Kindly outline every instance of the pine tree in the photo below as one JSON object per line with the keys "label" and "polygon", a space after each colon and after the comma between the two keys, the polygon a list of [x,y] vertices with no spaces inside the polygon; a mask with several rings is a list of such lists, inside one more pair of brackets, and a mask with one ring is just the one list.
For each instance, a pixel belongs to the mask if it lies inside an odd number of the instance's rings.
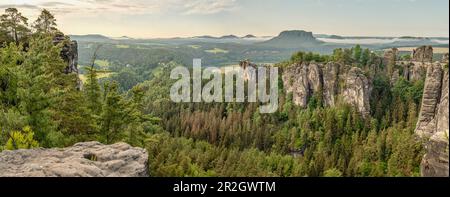
{"label": "pine tree", "polygon": [[90,67],[86,69],[87,71],[86,79],[87,79],[85,84],[84,85],[84,90],[87,100],[87,105],[93,114],[93,115],[98,116],[100,115],[102,110],[101,97],[101,90],[98,81],[97,71],[94,66],[97,55],[97,53],[101,46],[98,46],[94,53]]}
{"label": "pine tree", "polygon": [[54,102],[55,97],[63,92],[65,84],[64,85],[63,71],[66,66],[60,55],[61,48],[53,45],[52,40],[49,36],[44,38],[35,38],[31,39],[29,48],[25,56],[24,61],[21,67],[20,76],[20,81],[18,91],[18,96],[20,100],[19,106],[22,113],[26,114],[28,117],[29,124],[36,133],[36,137],[40,142],[44,142],[44,146],[48,145],[48,141],[46,141],[46,135],[50,132],[55,131],[56,127],[56,122],[52,121],[52,107],[57,103]]}
{"label": "pine tree", "polygon": [[33,27],[38,34],[49,34],[54,33],[57,31],[56,24],[56,20],[54,16],[46,9],[43,9],[41,13],[35,22],[34,21]]}
{"label": "pine tree", "polygon": [[19,74],[20,66],[16,63],[23,62],[24,54],[22,50],[22,47],[14,45],[15,44],[11,44],[4,48],[0,48],[0,106],[3,105],[6,107],[9,107],[17,105],[18,101],[17,93],[18,89],[19,79]]}
{"label": "pine tree", "polygon": [[417,115],[417,107],[414,101],[410,101],[409,103],[408,116],[407,126],[411,129],[413,130],[416,126],[418,113]]}
{"label": "pine tree", "polygon": [[370,54],[371,54],[370,50],[366,48],[366,50],[365,48],[361,56],[361,64],[363,65],[367,65],[370,58]]}
{"label": "pine tree", "polygon": [[6,30],[10,35],[12,35],[14,41],[15,41],[16,45],[19,45],[19,39],[20,39],[26,36],[31,31],[27,28],[28,24],[27,21],[29,20],[21,14],[16,8],[7,8],[2,16],[0,16],[0,20],[2,29]]}
{"label": "pine tree", "polygon": [[353,52],[353,58],[354,58],[356,62],[361,63],[362,49],[360,45],[356,45]]}
{"label": "pine tree", "polygon": [[39,143],[34,139],[34,134],[30,127],[25,127],[20,131],[14,131],[10,133],[9,134],[9,138],[4,149],[9,150],[28,149],[35,148],[39,147]]}
{"label": "pine tree", "polygon": [[107,144],[110,144],[122,140],[124,137],[124,133],[123,129],[128,120],[127,119],[126,105],[122,95],[119,94],[117,82],[105,83],[104,87],[105,95],[102,114],[101,115],[101,119],[100,130],[102,137],[102,141]]}

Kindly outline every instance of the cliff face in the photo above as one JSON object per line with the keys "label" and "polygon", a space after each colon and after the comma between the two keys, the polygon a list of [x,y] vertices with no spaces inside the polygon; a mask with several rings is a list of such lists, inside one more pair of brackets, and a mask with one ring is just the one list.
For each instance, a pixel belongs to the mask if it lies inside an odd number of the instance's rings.
{"label": "cliff face", "polygon": [[431,177],[449,177],[449,107],[448,103],[449,83],[449,76],[448,69],[443,69],[441,65],[437,63],[428,68],[421,110],[416,130],[416,134],[424,140],[425,140],[425,147],[427,152],[422,161],[421,170],[422,176]]}
{"label": "cliff face", "polygon": [[414,50],[413,51],[411,57],[412,57],[412,61],[421,62],[432,62],[433,60],[433,48],[430,46],[422,46]]}
{"label": "cliff face", "polygon": [[43,149],[6,151],[0,152],[0,177],[144,177],[148,176],[148,154],[146,150],[139,148],[134,148],[129,145],[122,143],[111,145],[103,145],[97,142],[77,143],[72,147],[61,149]]}
{"label": "cliff face", "polygon": [[397,61],[399,54],[399,50],[396,48],[392,48],[392,49],[385,51],[384,55],[383,62],[385,65],[395,64],[396,60]]}
{"label": "cliff face", "polygon": [[[63,60],[67,63],[67,67],[65,69],[65,74],[74,74],[79,75],[78,62],[78,43],[75,41],[73,41],[68,38],[63,34],[59,33],[61,34],[58,34],[54,37],[53,42],[56,46],[56,44],[64,43],[61,52],[61,56]],[[81,88],[81,80],[79,80],[78,84],[78,88]]]}
{"label": "cliff face", "polygon": [[358,111],[366,117],[370,115],[370,103],[371,87],[368,78],[364,74],[362,70],[354,67],[347,74],[345,78],[345,86],[343,92],[343,97],[344,101],[357,107]]}
{"label": "cliff face", "polygon": [[[355,106],[364,116],[369,115],[370,111],[370,100],[371,89],[370,82],[361,69],[355,67],[346,70],[344,67],[337,63],[331,62],[325,65],[314,63],[309,63],[295,64],[287,68],[283,73],[282,79],[287,93],[292,93],[294,104],[295,104],[301,107],[306,107],[311,98],[316,94],[320,94],[322,95],[325,106],[334,106],[338,96],[342,96],[344,102]],[[340,87],[340,81],[344,82],[344,86]]]}

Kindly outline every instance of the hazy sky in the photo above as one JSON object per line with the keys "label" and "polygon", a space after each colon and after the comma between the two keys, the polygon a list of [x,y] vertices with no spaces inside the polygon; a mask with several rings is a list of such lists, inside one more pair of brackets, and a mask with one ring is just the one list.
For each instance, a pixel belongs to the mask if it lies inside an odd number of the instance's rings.
{"label": "hazy sky", "polygon": [[181,37],[201,35],[219,35],[232,34],[241,35],[252,34],[260,36],[277,35],[280,31],[298,29],[320,33],[353,36],[449,36],[449,0],[443,0],[0,0],[0,10],[9,7],[16,7],[33,21],[41,8],[46,8],[54,12],[58,20],[59,29],[68,34],[101,34],[118,37],[123,35],[142,38],[169,37]]}

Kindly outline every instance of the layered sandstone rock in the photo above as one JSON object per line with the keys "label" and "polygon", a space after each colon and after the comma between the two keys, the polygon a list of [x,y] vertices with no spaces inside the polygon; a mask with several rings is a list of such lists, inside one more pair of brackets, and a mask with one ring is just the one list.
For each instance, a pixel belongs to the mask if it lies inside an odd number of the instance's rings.
{"label": "layered sandstone rock", "polygon": [[385,65],[395,65],[397,60],[398,60],[399,52],[400,51],[396,48],[392,48],[392,49],[385,51],[384,55],[383,62]]}
{"label": "layered sandstone rock", "polygon": [[112,145],[103,145],[97,142],[88,142],[84,143],[79,143],[71,147],[62,149],[43,149],[4,151],[0,153],[0,177],[143,177],[148,176],[147,170],[148,168],[148,155],[146,150],[139,148],[134,148],[129,145],[124,143],[120,143]]}
{"label": "layered sandstone rock", "polygon": [[[364,116],[369,115],[370,111],[370,100],[371,89],[369,81],[361,69],[355,67],[350,69],[345,70],[340,64],[331,62],[325,65],[314,63],[310,63],[294,64],[283,71],[282,79],[287,93],[292,93],[294,105],[295,104],[301,107],[306,107],[311,98],[316,94],[321,94],[325,106],[334,106],[339,95],[343,96],[343,101],[356,107]],[[340,81],[344,82],[344,87],[340,87]]]}
{"label": "layered sandstone rock", "polygon": [[323,73],[323,83],[324,81],[323,88],[323,92],[324,104],[327,106],[335,106],[336,102],[336,98],[339,93],[339,75],[341,65],[336,63],[330,62],[324,66]]}
{"label": "layered sandstone rock", "polygon": [[412,61],[421,62],[432,62],[433,60],[433,48],[430,46],[422,46],[414,50],[413,51],[411,57],[412,57]]}
{"label": "layered sandstone rock", "polygon": [[[53,39],[53,43],[56,45],[62,43],[63,43],[62,49],[61,52],[61,57],[67,64],[67,65],[64,71],[65,74],[74,74],[79,75],[78,62],[78,45],[77,41],[73,41],[71,40],[63,34],[62,33],[58,33]],[[81,80],[78,80],[78,89],[81,89],[82,84]]]}
{"label": "layered sandstone rock", "polygon": [[343,93],[344,102],[351,104],[356,107],[359,111],[361,113],[365,116],[370,116],[370,101],[371,89],[369,81],[367,77],[366,77],[361,69],[355,67],[350,70],[346,76],[345,81],[345,87]]}
{"label": "layered sandstone rock", "polygon": [[309,78],[308,80],[309,70],[309,64],[304,63],[302,64],[297,64],[290,67],[285,70],[282,77],[287,93],[292,93],[293,99],[293,103],[301,107],[306,107],[311,96]]}
{"label": "layered sandstone rock", "polygon": [[448,65],[449,61],[449,53],[447,53],[443,55],[441,62],[443,63],[447,63]]}
{"label": "layered sandstone rock", "polygon": [[416,132],[419,136],[424,137],[431,137],[435,133],[436,129],[436,121],[435,117],[437,113],[439,102],[440,104],[440,97],[442,89],[442,85],[443,71],[439,64],[434,64],[428,68],[424,90],[423,95],[421,110],[419,117],[418,123],[416,128]]}
{"label": "layered sandstone rock", "polygon": [[421,110],[416,130],[416,134],[425,141],[426,154],[423,159],[421,167],[422,176],[431,177],[449,177],[449,111],[448,100],[449,84],[449,77],[448,68],[444,70],[440,64],[432,64],[428,69],[426,79]]}

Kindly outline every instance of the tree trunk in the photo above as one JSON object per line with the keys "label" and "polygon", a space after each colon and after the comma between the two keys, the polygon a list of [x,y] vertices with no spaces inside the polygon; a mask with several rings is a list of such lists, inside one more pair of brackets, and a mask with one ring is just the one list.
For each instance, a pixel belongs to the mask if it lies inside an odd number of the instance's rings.
{"label": "tree trunk", "polygon": [[14,29],[14,37],[16,45],[18,45],[19,44],[17,31],[18,30]]}

